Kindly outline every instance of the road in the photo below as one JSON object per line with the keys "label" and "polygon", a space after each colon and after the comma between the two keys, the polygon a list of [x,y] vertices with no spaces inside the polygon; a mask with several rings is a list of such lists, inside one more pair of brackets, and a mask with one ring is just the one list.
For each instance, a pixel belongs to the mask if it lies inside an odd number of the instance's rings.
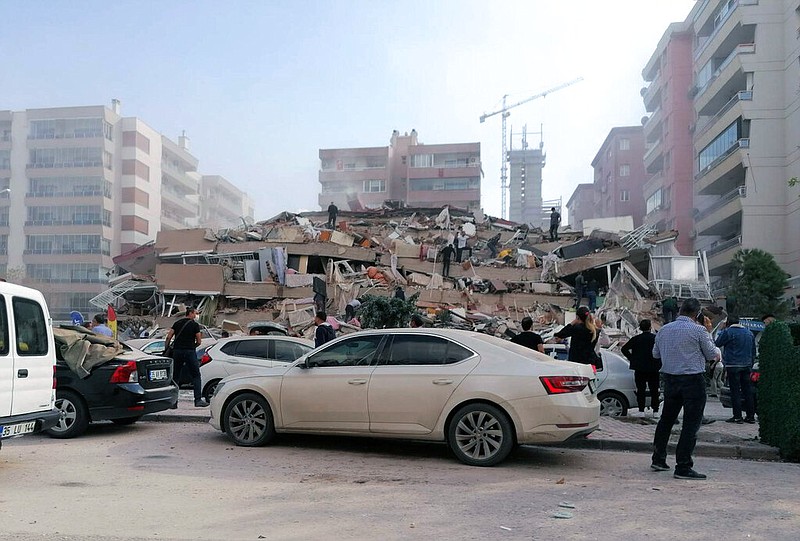
{"label": "road", "polygon": [[[143,422],[133,426],[93,425],[85,437],[64,442],[36,435],[6,442],[0,452],[0,540],[70,540],[287,539],[539,539],[711,539],[796,540],[800,531],[799,465],[704,458],[697,459],[696,469],[710,474],[708,482],[677,481],[668,473],[651,473],[646,454],[521,447],[504,464],[494,468],[473,468],[456,463],[444,445],[353,439],[298,436],[282,437],[275,446],[251,449],[235,447],[207,424]],[[571,519],[552,518],[557,511],[569,511]],[[563,501],[574,505],[574,509],[558,508]]]}

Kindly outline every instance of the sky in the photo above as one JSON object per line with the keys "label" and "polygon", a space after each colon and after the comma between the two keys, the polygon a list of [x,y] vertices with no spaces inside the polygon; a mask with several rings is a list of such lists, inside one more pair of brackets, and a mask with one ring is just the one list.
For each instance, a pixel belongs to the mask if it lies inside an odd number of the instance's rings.
{"label": "sky", "polygon": [[386,146],[393,129],[406,132],[416,129],[422,143],[480,142],[483,167],[482,206],[488,214],[500,216],[501,123],[499,115],[480,123],[479,115],[499,109],[505,94],[511,104],[581,76],[584,81],[511,110],[509,129],[518,134],[527,124],[529,144],[538,144],[541,130],[547,161],[543,175],[543,199],[569,198],[577,184],[592,181],[591,162],[612,127],[639,124],[645,112],[640,95],[643,69],[670,22],[684,21],[695,0],[525,0],[521,1],[427,0],[230,1],[184,0],[48,1],[0,0],[0,110],[108,104],[113,97],[122,101],[122,115],[137,117],[173,140],[185,129],[202,174],[220,174],[253,196],[257,219],[266,219],[280,212],[318,209],[319,148]]}

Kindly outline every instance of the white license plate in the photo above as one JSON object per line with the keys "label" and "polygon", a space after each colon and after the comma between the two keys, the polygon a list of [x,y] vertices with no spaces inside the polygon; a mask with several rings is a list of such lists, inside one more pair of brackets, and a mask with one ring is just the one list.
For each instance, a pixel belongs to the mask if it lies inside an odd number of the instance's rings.
{"label": "white license plate", "polygon": [[159,381],[168,379],[167,369],[160,369],[156,370],[149,370],[149,377],[150,381]]}
{"label": "white license plate", "polygon": [[22,423],[0,427],[2,434],[0,437],[4,438],[11,437],[33,432],[36,424],[34,420],[30,422]]}

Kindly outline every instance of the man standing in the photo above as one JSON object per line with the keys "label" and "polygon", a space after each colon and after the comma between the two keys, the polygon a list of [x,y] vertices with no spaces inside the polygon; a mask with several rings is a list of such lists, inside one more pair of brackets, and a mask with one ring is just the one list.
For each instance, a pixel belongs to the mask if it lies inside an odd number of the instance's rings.
{"label": "man standing", "polygon": [[521,321],[522,332],[518,334],[511,339],[511,342],[533,349],[542,353],[544,353],[544,341],[540,335],[532,331],[533,320],[529,317],[524,317]]}
{"label": "man standing", "polygon": [[172,344],[174,365],[173,378],[180,389],[181,373],[185,367],[189,372],[193,388],[195,407],[205,407],[209,405],[202,397],[201,377],[199,363],[196,353],[196,348],[202,344],[202,338],[199,325],[195,320],[197,314],[195,308],[188,308],[184,317],[175,322],[165,338],[165,351]]}
{"label": "man standing", "polygon": [[653,357],[653,349],[655,342],[655,336],[651,331],[651,320],[643,319],[640,323],[639,328],[642,332],[629,340],[621,349],[623,354],[630,362],[630,369],[634,371],[638,410],[643,413],[645,409],[647,388],[649,387],[652,408],[655,417],[659,413],[659,371],[661,367],[661,361]]}
{"label": "man standing", "polygon": [[575,279],[575,288],[576,300],[575,309],[580,308],[584,294],[585,283],[585,279],[582,273],[579,273]]}
{"label": "man standing", "polygon": [[588,299],[588,306],[590,311],[592,312],[596,309],[597,295],[599,287],[596,279],[592,278],[588,281],[588,285],[586,288],[586,295]]}
{"label": "man standing", "polygon": [[665,298],[662,302],[662,314],[663,324],[674,322],[677,316],[678,306],[676,297],[671,296]]}
{"label": "man standing", "polygon": [[490,238],[487,242],[487,247],[490,251],[490,258],[493,259],[497,257],[498,251],[498,245],[501,238],[501,234],[497,232],[497,234]]}
{"label": "man standing", "polygon": [[667,447],[671,431],[679,413],[683,409],[683,423],[676,451],[676,465],[673,477],[680,479],[706,479],[706,475],[696,472],[693,468],[692,453],[696,444],[697,433],[702,422],[706,398],[705,369],[707,361],[717,358],[717,351],[710,333],[711,321],[703,315],[700,303],[695,297],[683,301],[679,316],[675,321],[664,326],[656,336],[653,351],[653,357],[662,361],[661,371],[664,381],[664,402],[661,417],[656,428],[651,468],[656,471],[666,471],[670,469],[666,462]]}
{"label": "man standing", "polygon": [[468,237],[461,228],[456,238],[456,262],[461,262],[463,253],[467,249],[467,243]]}
{"label": "man standing", "polygon": [[319,311],[315,313],[314,323],[316,327],[315,334],[315,347],[318,347],[334,339],[335,337],[335,332],[332,326],[327,321],[327,314],[323,311]]}
{"label": "man standing", "polygon": [[338,212],[338,208],[332,200],[327,210],[328,212],[328,218],[327,227],[330,229],[335,229],[336,224],[336,220]]}
{"label": "man standing", "polygon": [[449,273],[450,263],[451,259],[455,252],[455,250],[452,245],[448,243],[442,250],[441,253],[443,265],[442,274],[443,277],[449,277]]}
{"label": "man standing", "polygon": [[[750,375],[755,356],[755,341],[752,332],[740,325],[738,316],[728,316],[725,329],[719,333],[715,342],[718,347],[723,348],[723,362],[729,383],[733,413],[733,417],[726,421],[739,424],[746,422],[751,424],[755,423],[754,399],[750,383]],[[746,417],[742,420],[742,399],[744,397]]]}
{"label": "man standing", "polygon": [[550,223],[549,234],[550,238],[550,242],[558,242],[558,229],[560,225],[561,221],[561,216],[555,207],[551,207]]}

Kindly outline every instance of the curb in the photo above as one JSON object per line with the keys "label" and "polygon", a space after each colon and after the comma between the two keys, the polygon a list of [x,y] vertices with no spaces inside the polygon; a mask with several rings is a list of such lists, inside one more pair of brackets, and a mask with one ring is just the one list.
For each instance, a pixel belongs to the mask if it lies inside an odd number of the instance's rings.
{"label": "curb", "polygon": [[[782,461],[778,449],[763,445],[756,446],[728,445],[698,442],[694,451],[695,456],[722,458],[733,458],[762,461]],[[653,449],[652,442],[628,440],[592,439],[584,439],[557,445],[555,447],[612,451],[623,451],[647,453],[652,453]],[[676,445],[671,443],[668,447],[669,452],[674,453]]]}

